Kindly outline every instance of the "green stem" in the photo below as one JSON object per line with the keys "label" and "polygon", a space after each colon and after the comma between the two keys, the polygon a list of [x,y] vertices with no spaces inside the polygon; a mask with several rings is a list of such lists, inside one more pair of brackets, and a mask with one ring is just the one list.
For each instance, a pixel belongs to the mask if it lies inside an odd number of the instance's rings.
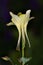
{"label": "green stem", "polygon": [[[24,57],[24,49],[22,49],[22,57]],[[22,64],[23,65],[24,65],[23,61]]]}
{"label": "green stem", "polygon": [[[25,36],[23,26],[22,29],[22,58],[24,58],[24,54],[25,42]],[[24,65],[24,61],[22,61],[22,65]]]}
{"label": "green stem", "polygon": [[10,61],[12,65],[14,65],[13,61],[10,59],[8,60]]}
{"label": "green stem", "polygon": [[[22,37],[22,58],[24,58],[24,45],[25,43]],[[22,65],[24,65],[24,63],[22,61]]]}

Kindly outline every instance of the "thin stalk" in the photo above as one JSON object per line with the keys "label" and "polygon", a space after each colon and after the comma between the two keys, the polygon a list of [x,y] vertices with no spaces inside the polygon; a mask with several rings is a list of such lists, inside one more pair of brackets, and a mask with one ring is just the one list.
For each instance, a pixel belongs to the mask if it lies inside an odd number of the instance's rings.
{"label": "thin stalk", "polygon": [[[25,42],[22,37],[22,58],[24,58],[24,46]],[[22,64],[23,65],[24,65],[23,61]]]}
{"label": "thin stalk", "polygon": [[10,61],[12,65],[14,65],[13,61],[10,59],[8,60]]}

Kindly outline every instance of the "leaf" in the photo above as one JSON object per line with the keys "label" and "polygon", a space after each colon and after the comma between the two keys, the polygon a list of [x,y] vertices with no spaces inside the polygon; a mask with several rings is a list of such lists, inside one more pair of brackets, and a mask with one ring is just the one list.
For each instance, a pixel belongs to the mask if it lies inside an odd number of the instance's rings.
{"label": "leaf", "polygon": [[33,58],[29,57],[31,58],[26,58],[22,57],[20,60],[20,62],[22,62],[24,64],[31,60]]}

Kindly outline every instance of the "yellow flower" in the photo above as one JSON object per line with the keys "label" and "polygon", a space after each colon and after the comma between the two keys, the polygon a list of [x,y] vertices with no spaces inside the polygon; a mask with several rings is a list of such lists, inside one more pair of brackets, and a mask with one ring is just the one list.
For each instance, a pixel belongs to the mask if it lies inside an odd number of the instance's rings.
{"label": "yellow flower", "polygon": [[16,49],[19,50],[20,50],[20,44],[21,34],[23,39],[25,42],[25,35],[28,42],[30,48],[31,47],[27,33],[27,28],[28,22],[32,19],[34,19],[34,17],[30,17],[30,14],[31,10],[27,10],[25,14],[20,13],[17,15],[16,15],[11,12],[10,11],[11,18],[12,16],[11,21],[13,22],[8,23],[7,26],[14,25],[17,27],[19,34],[18,41]]}

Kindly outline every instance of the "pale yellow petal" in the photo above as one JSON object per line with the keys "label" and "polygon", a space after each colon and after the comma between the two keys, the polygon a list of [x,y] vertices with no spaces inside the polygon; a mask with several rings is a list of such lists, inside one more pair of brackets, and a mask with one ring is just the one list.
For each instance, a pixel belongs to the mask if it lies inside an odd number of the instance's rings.
{"label": "pale yellow petal", "polygon": [[19,31],[19,35],[17,45],[16,50],[20,51],[20,43],[21,35],[21,31],[19,29],[18,33]]}
{"label": "pale yellow petal", "polygon": [[36,17],[31,17],[30,16],[29,21],[35,18]]}
{"label": "pale yellow petal", "polygon": [[25,27],[24,30],[25,30],[25,34],[27,39],[27,41],[29,45],[29,47],[31,47],[29,39],[27,33],[27,27]]}
{"label": "pale yellow petal", "polygon": [[26,17],[30,18],[30,16],[31,10],[27,10],[26,13]]}
{"label": "pale yellow petal", "polygon": [[12,17],[15,15],[11,12],[9,12]]}
{"label": "pale yellow petal", "polygon": [[11,21],[10,23],[6,24],[8,26],[14,25]]}
{"label": "pale yellow petal", "polygon": [[19,20],[19,16],[14,14],[11,12],[10,11],[10,15],[12,16],[12,22],[15,21],[13,22],[17,21],[16,22]]}

